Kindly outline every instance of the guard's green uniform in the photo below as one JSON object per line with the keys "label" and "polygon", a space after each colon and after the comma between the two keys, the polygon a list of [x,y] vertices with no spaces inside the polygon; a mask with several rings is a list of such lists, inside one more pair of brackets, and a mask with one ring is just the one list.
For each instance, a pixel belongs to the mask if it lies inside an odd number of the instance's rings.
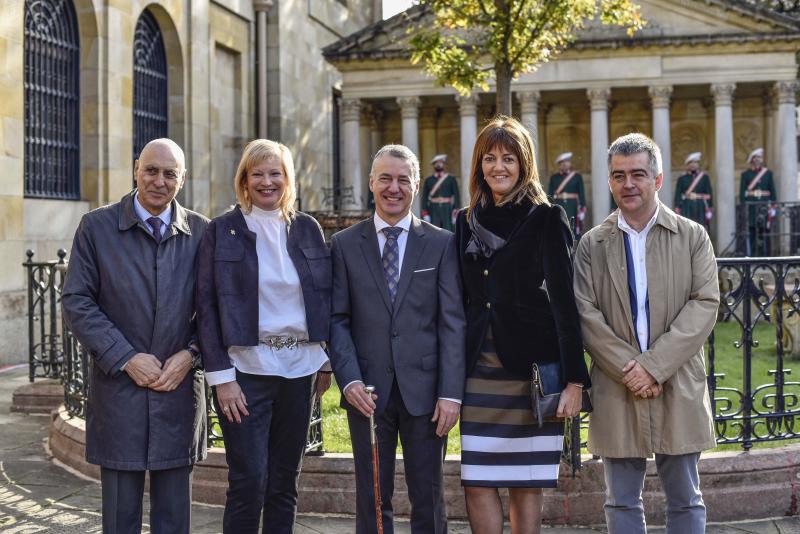
{"label": "guard's green uniform", "polygon": [[461,208],[458,179],[454,176],[448,174],[433,195],[431,192],[439,179],[435,174],[426,178],[423,187],[421,201],[421,207],[423,215],[429,215],[431,224],[452,231],[454,230],[453,217],[453,211]]}
{"label": "guard's green uniform", "polygon": [[756,208],[766,202],[776,203],[777,199],[772,171],[768,170],[763,174],[758,183],[748,190],[748,186],[762,169],[755,170],[751,168],[741,173],[740,192],[740,201],[742,205],[750,204],[747,210],[748,240],[745,253],[750,256],[764,256],[768,254],[769,246],[769,236],[766,235],[769,222],[767,210]]}
{"label": "guard's green uniform", "polygon": [[581,222],[577,218],[580,209],[586,206],[583,177],[577,172],[564,187],[558,195],[555,194],[559,187],[569,174],[556,173],[550,177],[548,191],[548,195],[555,204],[561,205],[564,209],[570,222],[575,217],[575,224],[576,234],[580,234]]}
{"label": "guard's green uniform", "polygon": [[709,175],[704,172],[702,177],[698,182],[691,192],[688,191],[697,176],[697,173],[688,173],[679,177],[676,185],[674,206],[679,209],[681,215],[694,221],[702,225],[708,229],[709,222],[706,218],[705,214],[707,209],[713,208],[713,201],[712,197],[713,191]]}

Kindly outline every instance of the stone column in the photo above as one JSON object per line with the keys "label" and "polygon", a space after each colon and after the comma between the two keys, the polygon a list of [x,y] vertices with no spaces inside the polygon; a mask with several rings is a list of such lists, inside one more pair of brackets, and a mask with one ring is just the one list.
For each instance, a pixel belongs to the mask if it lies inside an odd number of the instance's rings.
{"label": "stone column", "polygon": [[659,194],[661,201],[668,206],[672,207],[673,201],[671,150],[670,117],[670,99],[674,88],[669,85],[651,86],[648,91],[651,98],[652,104],[653,138],[661,150],[663,174],[664,178],[662,187]]}
{"label": "stone column", "polygon": [[538,108],[540,100],[540,92],[535,90],[529,91],[516,92],[515,95],[520,106],[520,115],[521,121],[528,129],[531,135],[533,141],[537,164],[540,174],[543,168],[544,155],[539,149],[540,145],[538,133]]}
{"label": "stone column", "polygon": [[371,126],[372,106],[362,102],[361,111],[361,118],[359,126],[360,163],[361,190],[363,198],[360,199],[363,207],[367,205],[368,178],[371,160],[371,155],[373,151],[371,147]]}
{"label": "stone column", "polygon": [[471,169],[471,163],[473,150],[477,136],[477,105],[479,101],[478,95],[474,93],[466,96],[456,95],[456,100],[459,106],[460,122],[460,149],[461,159],[460,163],[461,185],[461,194],[462,204],[466,205],[469,201],[469,184]]}
{"label": "stone column", "polygon": [[273,4],[273,0],[253,0],[253,7],[256,13],[257,25],[257,36],[258,40],[256,53],[257,57],[256,61],[258,66],[257,81],[258,123],[258,136],[261,138],[268,138],[267,127],[268,108],[267,101],[267,13]]}
{"label": "stone column", "polygon": [[[401,109],[402,127],[402,143],[406,146],[419,157],[419,130],[418,125],[419,109],[421,102],[420,96],[412,96],[410,97],[401,97],[397,98],[397,102]],[[420,211],[420,198],[418,193],[411,208],[415,214],[419,215]]]}
{"label": "stone column", "polygon": [[372,153],[368,155],[370,165],[375,152],[382,146],[382,140],[381,125],[384,118],[384,112],[380,109],[374,109],[370,119],[370,143],[372,147]]}
{"label": "stone column", "polygon": [[795,115],[796,93],[798,89],[798,82],[793,81],[780,81],[775,83],[775,90],[777,98],[777,111],[778,133],[776,141],[779,145],[780,163],[778,181],[778,200],[782,202],[792,202],[798,200],[797,166],[797,128]]}
{"label": "stone column", "polygon": [[342,140],[343,149],[342,188],[352,188],[353,198],[344,198],[341,207],[345,210],[360,210],[364,205],[362,195],[360,125],[360,117],[361,103],[359,99],[349,98],[342,98],[341,105]]}
{"label": "stone column", "polygon": [[609,143],[608,122],[608,115],[609,99],[611,91],[609,88],[593,88],[587,90],[587,95],[590,101],[591,111],[591,169],[592,217],[593,225],[599,225],[606,217],[610,210],[610,194],[608,184],[608,169],[607,152]]}
{"label": "stone column", "polygon": [[714,191],[715,197],[714,201],[716,225],[716,250],[719,254],[734,240],[736,228],[735,219],[735,208],[737,191],[735,187],[733,125],[732,104],[735,84],[729,83],[711,84],[711,91],[714,97],[715,109],[715,133],[717,185]]}
{"label": "stone column", "polygon": [[777,133],[776,118],[776,109],[774,87],[764,93],[763,98],[764,113],[765,125],[764,129],[765,133],[765,160],[770,168],[774,168],[778,160],[777,155],[777,144],[776,137]]}

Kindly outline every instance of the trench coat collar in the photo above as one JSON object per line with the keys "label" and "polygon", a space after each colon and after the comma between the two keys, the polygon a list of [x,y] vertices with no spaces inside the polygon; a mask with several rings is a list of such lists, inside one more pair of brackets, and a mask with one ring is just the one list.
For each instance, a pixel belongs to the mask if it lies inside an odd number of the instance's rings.
{"label": "trench coat collar", "polygon": [[659,201],[659,212],[655,224],[661,226],[675,234],[678,234],[678,215],[673,211]]}
{"label": "trench coat collar", "polygon": [[604,221],[603,226],[607,226],[608,233],[605,237],[606,258],[608,266],[608,272],[615,290],[617,294],[626,318],[628,325],[633,325],[632,312],[630,306],[630,300],[628,294],[628,281],[626,267],[623,231],[618,227],[619,211],[614,212]]}
{"label": "trench coat collar", "polygon": [[[133,189],[120,200],[119,223],[119,231],[126,231],[133,227],[139,225],[146,230],[143,222],[137,215],[134,208],[134,198],[138,189]],[[172,213],[172,222],[169,227],[175,229],[169,234],[165,234],[165,238],[169,235],[177,233],[179,231],[187,235],[192,235],[188,222],[187,210],[176,201],[174,198],[171,203]]]}

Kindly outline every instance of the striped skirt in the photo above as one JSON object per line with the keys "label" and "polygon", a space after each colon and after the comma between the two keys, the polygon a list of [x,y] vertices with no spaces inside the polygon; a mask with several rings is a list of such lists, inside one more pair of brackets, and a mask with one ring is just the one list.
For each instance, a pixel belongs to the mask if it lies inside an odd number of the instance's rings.
{"label": "striped skirt", "polygon": [[467,378],[461,414],[461,477],[463,486],[498,487],[553,488],[557,486],[564,431],[564,422],[547,422],[540,428],[533,418],[530,395],[530,382],[508,373],[503,367],[493,347],[490,331],[487,335],[476,366]]}

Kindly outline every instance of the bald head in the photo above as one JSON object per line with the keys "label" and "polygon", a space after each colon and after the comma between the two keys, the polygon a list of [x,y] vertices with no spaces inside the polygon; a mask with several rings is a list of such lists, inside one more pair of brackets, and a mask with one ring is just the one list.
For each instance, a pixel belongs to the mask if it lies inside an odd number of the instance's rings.
{"label": "bald head", "polygon": [[153,140],[145,145],[134,165],[134,169],[139,203],[150,213],[156,216],[163,212],[174,199],[184,182],[186,173],[184,153],[178,145],[170,139],[163,138]]}
{"label": "bald head", "polygon": [[160,138],[158,139],[153,139],[145,145],[140,153],[139,160],[147,151],[157,151],[165,155],[169,154],[175,161],[178,164],[179,168],[185,170],[185,156],[183,151],[179,145],[169,138]]}

